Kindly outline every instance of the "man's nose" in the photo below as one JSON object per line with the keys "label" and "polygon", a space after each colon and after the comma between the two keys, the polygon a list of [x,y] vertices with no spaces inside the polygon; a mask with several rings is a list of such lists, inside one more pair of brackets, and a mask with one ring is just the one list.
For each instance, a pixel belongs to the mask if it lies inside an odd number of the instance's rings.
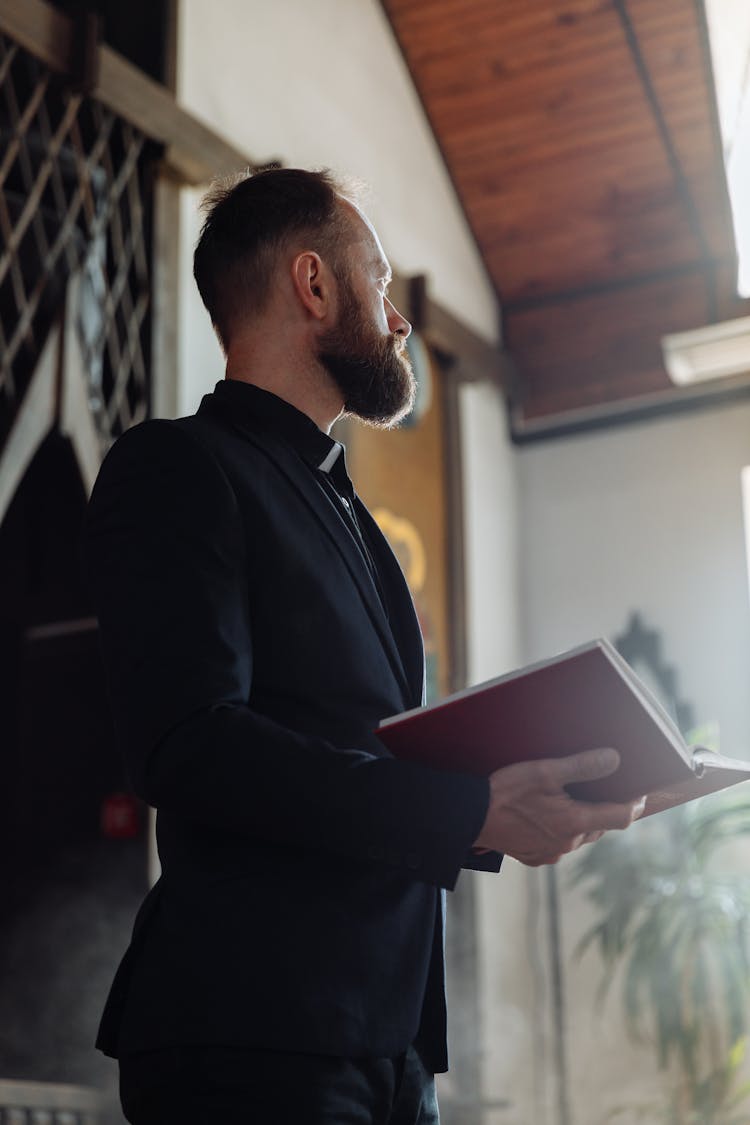
{"label": "man's nose", "polygon": [[388,326],[391,333],[402,335],[404,339],[408,338],[412,330],[411,324],[404,318],[390,301],[386,297],[386,313]]}

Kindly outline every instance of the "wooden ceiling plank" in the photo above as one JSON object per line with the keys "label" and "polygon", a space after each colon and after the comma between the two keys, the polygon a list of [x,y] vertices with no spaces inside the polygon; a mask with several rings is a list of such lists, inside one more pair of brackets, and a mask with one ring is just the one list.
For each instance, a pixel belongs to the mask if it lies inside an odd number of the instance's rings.
{"label": "wooden ceiling plank", "polygon": [[[473,93],[477,98],[487,96],[487,92],[533,105],[558,100],[566,86],[582,89],[589,88],[594,91],[610,88],[610,82],[628,82],[632,77],[632,63],[623,44],[619,43],[606,52],[594,50],[561,58],[544,55],[535,60],[526,56],[519,59],[513,72],[499,74],[497,58],[486,59],[482,54],[475,58],[453,56],[450,64],[439,59],[432,68],[425,67],[418,83],[424,96],[443,105],[456,95]],[[621,88],[621,96],[627,97],[629,90],[627,84]]]}
{"label": "wooden ceiling plank", "polygon": [[[706,76],[697,1],[683,0],[504,0],[503,5],[474,0],[384,0],[500,298],[509,308],[506,329],[533,394],[523,409],[570,409],[579,404],[667,391],[658,342],[670,324],[690,326],[706,318],[731,273],[732,250],[722,238],[721,208],[723,172],[717,155],[713,95]],[[589,287],[588,304],[565,295]],[[523,300],[535,315],[519,319]]]}
{"label": "wooden ceiling plank", "polygon": [[546,134],[557,135],[560,131],[573,132],[599,127],[603,133],[608,120],[614,129],[623,123],[640,126],[649,131],[649,117],[645,103],[641,97],[627,101],[613,93],[594,100],[593,93],[597,84],[559,93],[557,100],[534,102],[516,92],[513,97],[502,97],[494,91],[487,91],[480,99],[473,94],[455,94],[448,100],[436,99],[436,112],[440,113],[444,135],[450,143],[459,143],[466,129],[485,129],[498,140],[509,138],[543,142]]}
{"label": "wooden ceiling plank", "polygon": [[475,160],[485,158],[498,174],[508,169],[525,170],[527,174],[551,161],[565,162],[572,159],[579,162],[586,175],[609,159],[624,156],[644,149],[656,175],[666,167],[661,143],[650,119],[636,121],[628,119],[607,125],[606,120],[597,121],[595,126],[586,122],[563,123],[542,133],[538,130],[521,128],[514,134],[489,130],[480,121],[456,137],[451,146],[457,158],[472,162],[467,165],[473,172]]}
{"label": "wooden ceiling plank", "polygon": [[504,0],[502,21],[498,21],[498,0],[474,0],[470,3],[456,2],[442,3],[438,0],[410,5],[402,0],[384,0],[383,6],[389,17],[397,24],[399,36],[404,43],[413,45],[434,40],[440,41],[449,36],[460,46],[466,41],[476,38],[478,33],[488,34],[500,27],[510,37],[520,34],[524,36],[532,35],[549,26],[551,21],[549,6],[530,0],[520,3],[509,0]]}
{"label": "wooden ceiling plank", "polygon": [[[685,278],[691,278],[705,271],[705,264],[701,261],[693,261],[682,265],[631,276],[624,279],[611,279],[605,282],[598,279],[593,283],[583,287],[562,289],[547,295],[532,295],[515,299],[509,299],[503,304],[504,312],[507,316],[526,311],[541,311],[546,308],[555,307],[563,307],[569,303],[575,303],[591,299],[606,301],[608,294],[614,307],[615,300],[622,307],[621,294],[664,285],[673,286],[675,282],[683,284]],[[717,262],[713,268],[720,269],[722,264]]]}
{"label": "wooden ceiling plank", "polygon": [[[657,21],[657,14],[646,0],[629,0],[630,19],[639,36],[644,57],[671,136],[674,150],[696,203],[696,210],[700,217],[707,247],[712,253],[723,256],[735,253],[734,233],[723,159],[721,136],[712,72],[712,64],[704,9],[702,3],[692,5],[693,20],[688,21],[683,17],[681,27],[668,47],[680,54],[683,70],[690,79],[694,100],[702,106],[704,118],[699,128],[685,116],[681,99],[675,96],[671,68],[663,66],[664,42],[652,33]],[[696,197],[697,183],[707,175],[713,180],[715,189],[707,206],[700,206]],[[676,14],[679,6],[673,2]]]}
{"label": "wooden ceiling plank", "polygon": [[660,101],[658,91],[651,74],[647,57],[642,48],[637,24],[633,22],[626,0],[612,0],[620,17],[642,85],[652,109],[654,120],[662,136],[665,153],[674,171],[679,197],[701,249],[704,258],[709,259],[711,250],[704,228],[701,214],[696,205],[692,195],[690,182],[686,176],[680,158],[680,154],[674,142],[669,125]]}

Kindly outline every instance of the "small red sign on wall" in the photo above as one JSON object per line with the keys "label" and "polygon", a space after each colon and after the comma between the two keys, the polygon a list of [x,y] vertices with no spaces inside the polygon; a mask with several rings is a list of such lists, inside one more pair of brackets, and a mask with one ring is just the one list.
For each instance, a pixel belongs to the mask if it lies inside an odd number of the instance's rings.
{"label": "small red sign on wall", "polygon": [[139,815],[137,801],[131,795],[124,793],[112,793],[102,801],[100,818],[101,830],[104,837],[115,839],[129,839],[134,838],[138,835],[139,825]]}

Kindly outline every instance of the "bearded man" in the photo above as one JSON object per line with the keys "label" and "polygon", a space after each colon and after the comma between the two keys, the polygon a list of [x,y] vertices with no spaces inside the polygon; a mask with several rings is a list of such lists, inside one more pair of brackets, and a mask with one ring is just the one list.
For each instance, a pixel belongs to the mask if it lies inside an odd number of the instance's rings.
{"label": "bearded man", "polygon": [[120,1060],[122,1107],[134,1125],[331,1125],[431,1125],[438,1120],[433,1075],[446,1068],[442,890],[454,886],[462,865],[498,870],[502,851],[530,864],[550,862],[605,829],[629,824],[634,806],[585,806],[568,798],[564,784],[611,773],[618,759],[607,751],[511,767],[486,778],[436,771],[390,758],[373,733],[381,719],[421,703],[424,675],[421,639],[409,593],[394,556],[348,480],[343,447],[328,435],[333,422],[345,412],[377,425],[391,426],[411,408],[415,386],[403,345],[411,328],[387,297],[391,271],[375,231],[343,186],[327,173],[272,169],[212,192],[195,258],[195,278],[226,355],[226,376],[189,419],[146,422],[123,435],[105,461],[89,510],[89,557],[116,722],[136,791],[156,809],[161,876],[142,907],[102,1019],[99,1047]]}

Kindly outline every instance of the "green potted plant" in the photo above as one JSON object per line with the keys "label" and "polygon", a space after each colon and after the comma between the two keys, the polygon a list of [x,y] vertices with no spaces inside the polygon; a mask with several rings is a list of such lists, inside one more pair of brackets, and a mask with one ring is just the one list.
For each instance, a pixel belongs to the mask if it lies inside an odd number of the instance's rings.
{"label": "green potted plant", "polygon": [[603,962],[604,974],[598,997],[603,1000],[615,969],[620,967],[627,1032],[635,1042],[653,1044],[660,1067],[669,1072],[674,1082],[667,1104],[618,1107],[609,1119],[626,1110],[640,1119],[665,1121],[673,1125],[747,1125],[750,1115],[745,1100],[750,1093],[750,1083],[741,1083],[740,1074],[750,1019],[750,876],[733,860],[731,842],[750,834],[750,800],[736,793],[715,795],[641,822],[625,834],[610,833],[583,854],[574,867],[572,881],[584,888],[596,918],[576,947],[579,955],[596,946]]}

